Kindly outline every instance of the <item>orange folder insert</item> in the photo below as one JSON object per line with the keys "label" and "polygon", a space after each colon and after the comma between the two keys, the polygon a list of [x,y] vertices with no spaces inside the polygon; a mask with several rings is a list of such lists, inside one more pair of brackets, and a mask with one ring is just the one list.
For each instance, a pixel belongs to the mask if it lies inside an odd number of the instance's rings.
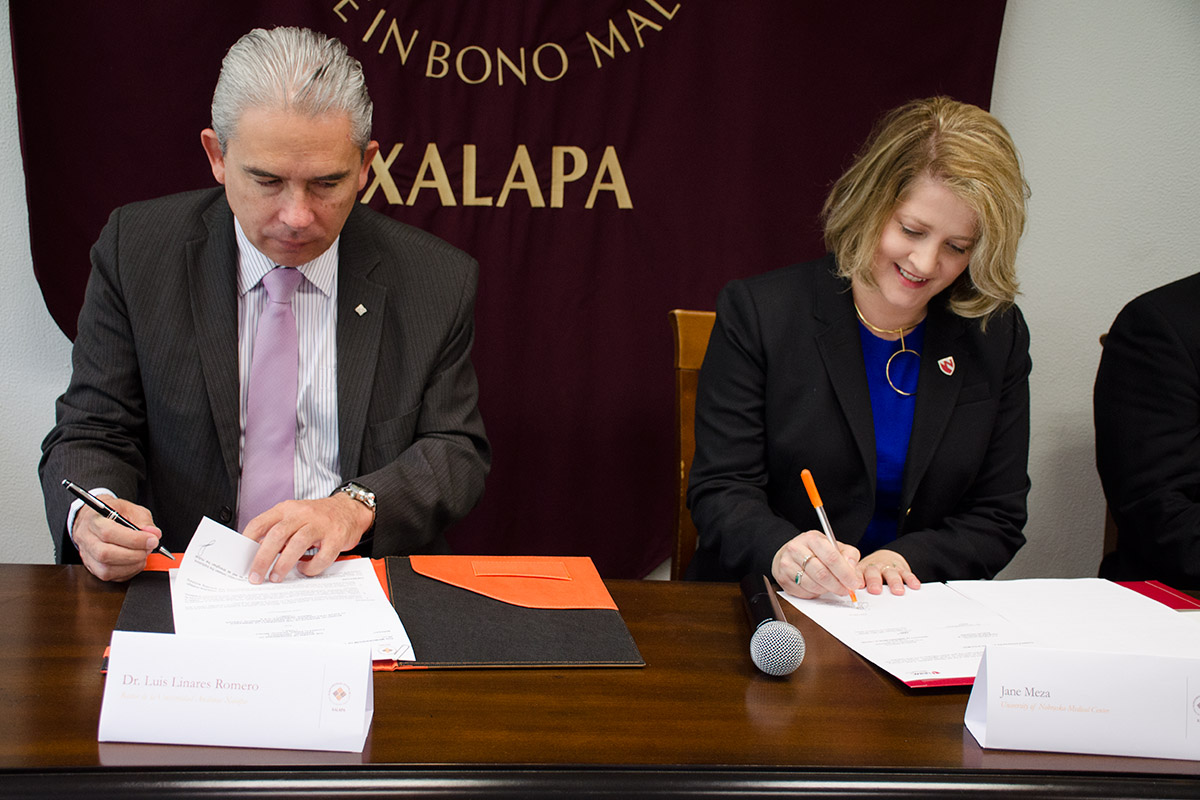
{"label": "orange folder insert", "polygon": [[582,557],[479,557],[457,556],[411,556],[409,560],[414,572],[505,603],[530,608],[555,609],[617,609],[590,558]]}

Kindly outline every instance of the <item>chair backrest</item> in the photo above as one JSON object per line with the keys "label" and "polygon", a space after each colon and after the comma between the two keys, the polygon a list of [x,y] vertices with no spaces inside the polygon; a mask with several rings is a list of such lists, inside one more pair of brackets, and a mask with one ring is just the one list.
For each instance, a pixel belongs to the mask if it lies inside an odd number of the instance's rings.
{"label": "chair backrest", "polygon": [[715,320],[715,312],[676,309],[670,312],[674,343],[676,440],[677,492],[675,535],[670,576],[673,581],[682,578],[695,552],[697,532],[686,504],[688,480],[695,448],[694,425],[694,413],[699,372]]}

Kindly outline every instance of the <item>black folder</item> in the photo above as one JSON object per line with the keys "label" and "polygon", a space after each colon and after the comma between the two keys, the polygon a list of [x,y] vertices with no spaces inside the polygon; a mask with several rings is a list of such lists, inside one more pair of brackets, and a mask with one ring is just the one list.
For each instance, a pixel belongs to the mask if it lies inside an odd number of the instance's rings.
{"label": "black folder", "polygon": [[[416,661],[376,662],[376,670],[428,668],[525,667],[644,667],[644,662],[615,605],[610,608],[532,608],[510,603],[418,573],[407,557],[389,557],[383,560],[388,592],[412,644]],[[120,630],[171,633],[175,632],[167,572],[146,571],[131,580],[116,626]],[[438,557],[468,559],[472,556]],[[502,560],[491,556],[489,563]]]}

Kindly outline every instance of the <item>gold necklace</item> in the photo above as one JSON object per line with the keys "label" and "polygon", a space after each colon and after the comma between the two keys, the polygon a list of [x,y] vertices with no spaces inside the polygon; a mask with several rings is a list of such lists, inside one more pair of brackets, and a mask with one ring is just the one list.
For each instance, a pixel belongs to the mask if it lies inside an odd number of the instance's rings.
{"label": "gold necklace", "polygon": [[905,343],[904,334],[906,330],[910,331],[915,329],[920,324],[920,320],[907,328],[893,329],[886,329],[875,326],[867,320],[855,302],[852,301],[858,318],[866,327],[878,333],[893,334],[898,334],[901,348],[890,356],[885,365],[885,377],[893,390],[903,396],[911,396],[916,392],[905,392],[896,387],[890,376],[890,367],[893,360],[898,356],[904,353],[910,353],[920,358],[920,354],[916,351],[907,348]]}

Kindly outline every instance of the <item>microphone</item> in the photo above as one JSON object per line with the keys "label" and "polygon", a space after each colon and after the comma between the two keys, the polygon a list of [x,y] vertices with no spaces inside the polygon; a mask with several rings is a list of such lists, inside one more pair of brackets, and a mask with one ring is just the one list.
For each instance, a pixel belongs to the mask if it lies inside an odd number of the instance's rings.
{"label": "microphone", "polygon": [[805,654],[806,646],[802,635],[798,629],[785,620],[779,601],[766,576],[750,574],[742,579],[741,588],[747,615],[754,630],[750,642],[751,659],[762,672],[774,676],[788,675],[800,666]]}

